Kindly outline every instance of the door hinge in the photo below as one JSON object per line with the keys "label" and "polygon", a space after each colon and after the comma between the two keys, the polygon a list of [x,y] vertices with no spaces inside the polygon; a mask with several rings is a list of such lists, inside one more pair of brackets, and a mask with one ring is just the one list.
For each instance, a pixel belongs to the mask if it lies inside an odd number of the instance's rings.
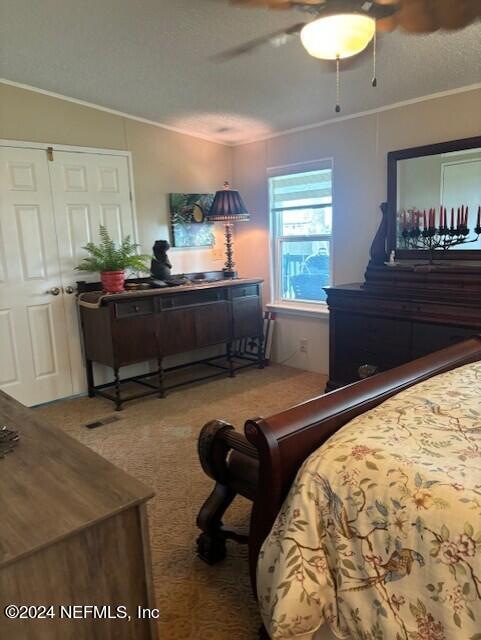
{"label": "door hinge", "polygon": [[49,146],[46,150],[47,156],[48,161],[52,161],[54,160],[53,153],[53,147]]}

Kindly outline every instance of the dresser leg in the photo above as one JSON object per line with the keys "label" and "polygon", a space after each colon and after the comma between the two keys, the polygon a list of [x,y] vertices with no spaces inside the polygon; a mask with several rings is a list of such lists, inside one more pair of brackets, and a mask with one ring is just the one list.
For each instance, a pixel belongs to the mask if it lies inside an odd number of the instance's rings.
{"label": "dresser leg", "polygon": [[226,346],[226,356],[228,361],[229,369],[229,377],[233,378],[235,376],[234,363],[232,355],[232,343],[227,343]]}
{"label": "dresser leg", "polygon": [[258,339],[259,347],[258,345],[258,350],[259,368],[262,369],[265,367],[264,343],[264,339],[263,336],[259,336]]}
{"label": "dresser leg", "polygon": [[161,398],[165,398],[164,378],[163,363],[162,358],[158,359],[158,382],[159,388],[158,397]]}
{"label": "dresser leg", "polygon": [[122,403],[120,389],[120,383],[119,370],[118,368],[114,368],[114,375],[115,385],[114,389],[115,397],[115,405],[116,411],[121,411],[122,409]]}
{"label": "dresser leg", "polygon": [[88,389],[88,397],[95,397],[94,381],[93,366],[92,360],[86,359],[86,369]]}

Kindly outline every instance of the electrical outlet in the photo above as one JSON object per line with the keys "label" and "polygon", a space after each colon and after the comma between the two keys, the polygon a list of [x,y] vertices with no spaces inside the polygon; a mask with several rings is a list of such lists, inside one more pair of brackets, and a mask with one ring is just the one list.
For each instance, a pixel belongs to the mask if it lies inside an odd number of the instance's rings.
{"label": "electrical outlet", "polygon": [[301,353],[307,353],[308,351],[308,340],[304,338],[300,340],[300,344],[299,349]]}

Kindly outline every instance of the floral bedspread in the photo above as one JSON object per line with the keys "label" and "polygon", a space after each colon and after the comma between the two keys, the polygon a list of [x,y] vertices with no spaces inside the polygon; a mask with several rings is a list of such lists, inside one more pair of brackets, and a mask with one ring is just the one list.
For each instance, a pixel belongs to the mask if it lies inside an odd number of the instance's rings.
{"label": "floral bedspread", "polygon": [[412,387],[350,422],[306,460],[262,549],[258,565],[258,596],[265,625],[272,638],[300,638],[310,640],[321,625],[327,623],[337,637],[359,640],[481,640],[481,362],[459,368]]}

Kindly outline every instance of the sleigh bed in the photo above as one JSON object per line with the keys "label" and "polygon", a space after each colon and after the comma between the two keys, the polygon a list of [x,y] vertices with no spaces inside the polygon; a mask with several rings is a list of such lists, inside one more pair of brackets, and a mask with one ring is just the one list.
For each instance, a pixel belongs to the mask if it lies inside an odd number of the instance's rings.
{"label": "sleigh bed", "polygon": [[[199,454],[204,471],[215,480],[215,488],[199,512],[198,555],[211,564],[224,558],[227,538],[248,543],[251,577],[267,630],[272,638],[292,637],[311,640],[320,626],[327,622],[337,637],[380,640],[478,638],[481,621],[481,340],[477,337],[268,417],[246,421],[243,436],[227,423],[213,420],[204,427],[199,439]],[[249,535],[245,537],[223,525],[223,514],[238,493],[253,501]]]}

